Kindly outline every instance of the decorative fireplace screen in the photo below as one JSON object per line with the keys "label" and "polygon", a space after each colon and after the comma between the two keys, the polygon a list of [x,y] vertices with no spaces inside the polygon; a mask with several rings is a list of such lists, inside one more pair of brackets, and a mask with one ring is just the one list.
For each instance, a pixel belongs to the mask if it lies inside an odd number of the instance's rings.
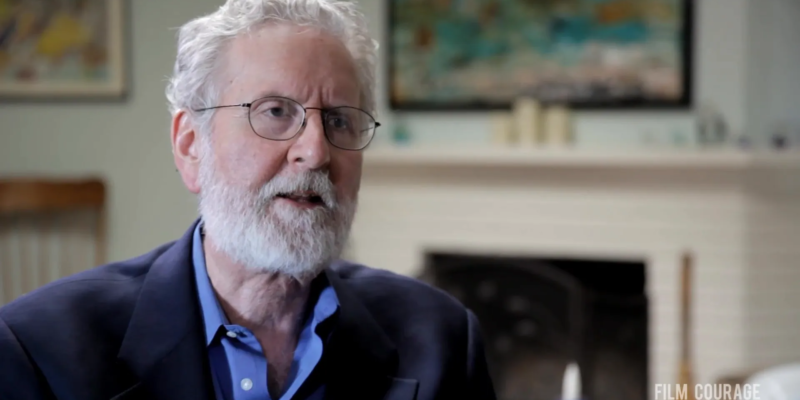
{"label": "decorative fireplace screen", "polygon": [[647,314],[648,306],[644,291],[645,268],[642,262],[506,257],[444,253],[428,253],[423,278],[450,293],[475,312],[481,323],[485,339],[488,363],[500,400],[555,400],[560,397],[564,372],[568,363],[577,362],[580,367],[584,398],[595,400],[639,400],[647,398],[647,351],[648,347]]}

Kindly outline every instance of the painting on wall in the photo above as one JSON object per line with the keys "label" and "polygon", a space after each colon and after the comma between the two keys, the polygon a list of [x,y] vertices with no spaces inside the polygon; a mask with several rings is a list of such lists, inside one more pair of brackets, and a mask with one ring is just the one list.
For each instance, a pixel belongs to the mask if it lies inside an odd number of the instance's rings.
{"label": "painting on wall", "polygon": [[523,96],[533,97],[543,102],[564,104],[577,108],[687,108],[691,104],[692,0],[389,0],[389,92],[391,107],[396,110],[496,109],[508,108],[515,98]]}
{"label": "painting on wall", "polygon": [[124,0],[0,0],[0,97],[18,99],[83,98],[122,98],[126,91],[124,26]]}

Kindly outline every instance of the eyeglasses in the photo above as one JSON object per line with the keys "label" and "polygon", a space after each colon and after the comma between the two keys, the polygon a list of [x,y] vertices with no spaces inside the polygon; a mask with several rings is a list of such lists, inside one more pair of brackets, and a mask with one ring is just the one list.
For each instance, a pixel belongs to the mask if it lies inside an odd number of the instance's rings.
{"label": "eyeglasses", "polygon": [[338,148],[345,150],[362,150],[368,146],[374,136],[376,130],[380,125],[370,114],[363,110],[354,107],[342,106],[331,108],[319,108],[305,107],[296,101],[288,98],[277,96],[268,96],[249,103],[211,107],[193,110],[199,112],[215,109],[234,107],[245,107],[249,109],[248,119],[252,129],[256,135],[269,140],[282,141],[293,139],[307,124],[307,110],[321,110],[324,133],[329,143]]}

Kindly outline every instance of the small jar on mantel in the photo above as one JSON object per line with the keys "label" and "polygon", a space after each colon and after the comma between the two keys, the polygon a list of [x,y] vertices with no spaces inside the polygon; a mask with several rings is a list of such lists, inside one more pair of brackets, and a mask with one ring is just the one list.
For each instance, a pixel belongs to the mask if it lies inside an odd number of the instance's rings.
{"label": "small jar on mantel", "polygon": [[393,144],[399,146],[405,146],[409,144],[411,140],[411,134],[407,125],[402,119],[398,119],[392,131],[392,135],[391,136]]}

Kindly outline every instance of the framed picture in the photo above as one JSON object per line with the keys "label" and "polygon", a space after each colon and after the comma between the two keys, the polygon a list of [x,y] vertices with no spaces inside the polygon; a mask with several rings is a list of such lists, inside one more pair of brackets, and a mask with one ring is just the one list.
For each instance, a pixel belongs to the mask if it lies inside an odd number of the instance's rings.
{"label": "framed picture", "polygon": [[0,98],[13,99],[102,98],[123,98],[127,89],[125,63],[126,53],[124,0],[0,0]]}
{"label": "framed picture", "polygon": [[397,110],[464,110],[509,108],[514,99],[523,96],[533,97],[544,103],[559,103],[575,108],[689,108],[692,95],[692,48],[693,0],[389,0],[389,91],[391,108]]}

